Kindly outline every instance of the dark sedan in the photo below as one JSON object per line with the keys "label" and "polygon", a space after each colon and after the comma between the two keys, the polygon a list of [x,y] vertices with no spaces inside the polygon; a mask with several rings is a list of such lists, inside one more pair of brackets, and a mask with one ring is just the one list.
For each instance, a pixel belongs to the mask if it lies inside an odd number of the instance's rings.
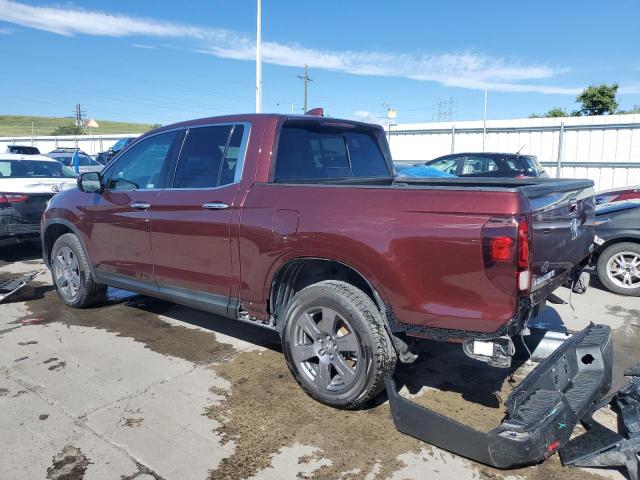
{"label": "dark sedan", "polygon": [[536,156],[507,153],[486,153],[459,153],[443,156],[427,162],[425,164],[448,174],[465,177],[498,177],[513,178],[548,177],[547,173],[538,161]]}
{"label": "dark sedan", "polygon": [[595,242],[597,246],[595,253],[598,277],[603,284],[612,292],[625,295],[640,296],[640,201],[636,200],[617,202],[600,206],[596,210],[596,235]]}

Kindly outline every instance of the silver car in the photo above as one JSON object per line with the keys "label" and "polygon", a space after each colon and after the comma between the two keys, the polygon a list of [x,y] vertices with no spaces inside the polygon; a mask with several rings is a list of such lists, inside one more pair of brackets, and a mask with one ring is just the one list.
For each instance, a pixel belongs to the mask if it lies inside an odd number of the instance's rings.
{"label": "silver car", "polygon": [[[98,172],[102,171],[103,165],[98,162],[87,155],[83,153],[78,153],[79,173]],[[74,169],[73,152],[51,152],[45,156],[47,156],[56,160],[73,170]]]}

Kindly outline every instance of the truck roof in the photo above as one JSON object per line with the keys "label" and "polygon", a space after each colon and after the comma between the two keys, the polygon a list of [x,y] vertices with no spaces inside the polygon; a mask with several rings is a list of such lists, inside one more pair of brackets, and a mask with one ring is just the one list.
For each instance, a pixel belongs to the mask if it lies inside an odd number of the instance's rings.
{"label": "truck roof", "polygon": [[248,114],[237,114],[218,116],[206,117],[184,121],[160,127],[151,132],[165,131],[192,126],[212,124],[215,123],[249,122],[253,123],[257,121],[268,121],[276,119],[285,121],[294,120],[307,122],[330,123],[345,123],[370,127],[380,127],[377,125],[354,120],[312,115],[285,114],[269,113],[252,113]]}

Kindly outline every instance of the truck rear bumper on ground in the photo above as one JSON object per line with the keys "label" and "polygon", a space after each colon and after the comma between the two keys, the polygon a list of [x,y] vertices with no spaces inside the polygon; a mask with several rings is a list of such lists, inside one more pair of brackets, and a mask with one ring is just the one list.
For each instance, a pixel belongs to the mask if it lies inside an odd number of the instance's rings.
{"label": "truck rear bumper on ground", "polygon": [[481,463],[499,468],[508,468],[540,462],[567,444],[576,425],[607,392],[611,386],[613,353],[610,327],[602,325],[593,325],[575,334],[535,369],[511,394],[506,402],[507,414],[501,425],[486,433],[478,431],[401,397],[397,392],[394,380],[389,375],[385,380],[392,415],[396,428],[400,431],[431,444]]}

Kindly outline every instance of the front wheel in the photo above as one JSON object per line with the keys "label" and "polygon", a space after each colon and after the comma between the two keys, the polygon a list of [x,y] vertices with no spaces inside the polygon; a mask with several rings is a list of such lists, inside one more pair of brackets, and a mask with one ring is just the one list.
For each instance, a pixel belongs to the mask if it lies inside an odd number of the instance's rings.
{"label": "front wheel", "polygon": [[107,287],[94,281],[90,270],[89,261],[79,240],[74,234],[68,233],[59,237],[52,248],[50,261],[53,280],[57,290],[64,303],[74,308],[84,308],[92,305],[104,299]]}
{"label": "front wheel", "polygon": [[640,296],[640,244],[631,242],[622,242],[607,247],[600,255],[597,264],[597,271],[600,281],[612,292],[624,295],[635,296]]}
{"label": "front wheel", "polygon": [[286,309],[284,317],[286,322],[282,337],[284,354],[290,370],[298,383],[311,397],[325,404],[339,408],[357,408],[376,396],[384,388],[384,375],[394,371],[396,360],[396,354],[380,313],[371,299],[362,291],[350,284],[339,281],[323,281],[305,288],[297,293]]}

